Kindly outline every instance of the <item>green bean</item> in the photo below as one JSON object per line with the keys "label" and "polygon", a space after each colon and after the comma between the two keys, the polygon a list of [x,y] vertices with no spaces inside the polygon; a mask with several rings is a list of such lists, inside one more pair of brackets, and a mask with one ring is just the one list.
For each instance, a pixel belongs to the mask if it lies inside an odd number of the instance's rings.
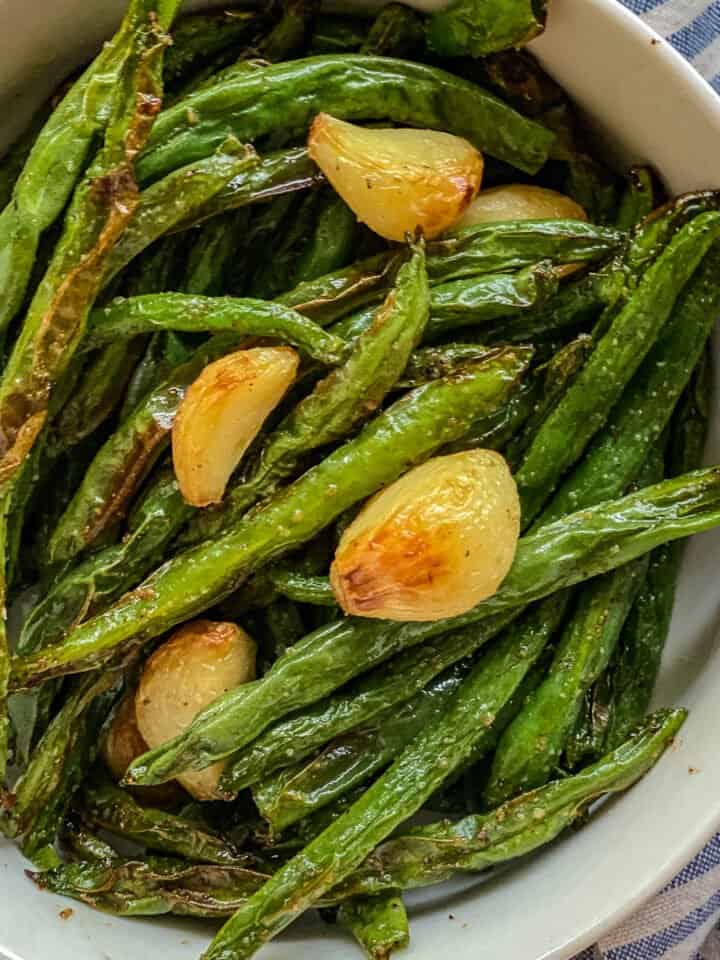
{"label": "green bean", "polygon": [[[431,285],[493,273],[509,273],[545,260],[558,264],[596,260],[609,255],[622,243],[623,235],[617,231],[593,226],[577,220],[542,220],[490,223],[471,227],[427,244],[427,264]],[[303,284],[277,298],[280,302],[316,319],[325,325],[381,298],[392,284],[401,261],[396,252],[388,251],[357,262],[342,270]]]}
{"label": "green bean", "polygon": [[489,806],[496,806],[515,795],[542,785],[552,777],[564,747],[576,724],[586,693],[608,665],[623,625],[647,571],[648,557],[641,557],[632,562],[590,582],[580,593],[576,609],[565,628],[546,678],[531,696],[521,712],[503,733],[494,756],[490,776],[484,790],[484,799]]}
{"label": "green bean", "polygon": [[[565,762],[569,769],[576,769],[584,763],[598,758],[604,752],[606,733],[614,706],[613,682],[612,678],[619,655],[623,636],[632,612],[646,587],[649,570],[649,566],[633,602],[630,612],[626,617],[612,655],[608,665],[587,691],[573,731],[565,743]],[[638,489],[660,481],[665,475],[665,437],[653,447],[634,480],[631,489]],[[664,544],[646,558],[650,562],[655,554],[673,548]],[[636,718],[638,723],[643,719],[647,710],[643,710]],[[626,736],[633,725],[631,724],[624,731]]]}
{"label": "green bean", "polygon": [[[401,643],[394,649],[391,638],[379,651],[364,650],[364,667],[377,666],[360,678],[346,690],[324,699],[305,697],[305,707],[281,720],[235,754],[221,781],[221,789],[230,795],[289,764],[303,760],[332,739],[373,721],[383,712],[410,700],[443,671],[473,654],[496,635],[516,616],[518,611],[513,612],[417,645],[393,657],[394,652],[403,649]],[[276,667],[268,686],[287,682],[286,677],[303,665],[310,648],[307,637],[284,662]],[[552,608],[561,604],[561,598],[547,608],[548,624],[553,623]],[[324,635],[320,630],[310,635],[314,640]],[[316,684],[313,693],[323,689]],[[291,661],[298,656],[297,665]]]}
{"label": "green bean", "polygon": [[606,736],[613,708],[614,695],[612,678],[622,639],[622,634],[626,628],[632,614],[631,609],[609,665],[586,693],[575,727],[565,743],[563,759],[563,767],[569,770],[577,770],[585,763],[591,762],[602,755]]}
{"label": "green bean", "polygon": [[290,291],[278,297],[277,302],[294,308],[324,326],[354,310],[368,304],[374,304],[383,297],[392,286],[397,272],[403,261],[402,255],[393,251],[378,254],[311,281],[305,281]]}
{"label": "green bean", "polygon": [[85,826],[81,826],[67,819],[62,825],[59,840],[62,853],[70,856],[73,860],[106,862],[118,859],[118,855],[114,848],[100,838],[89,831]]}
{"label": "green bean", "polygon": [[[516,315],[535,310],[551,301],[558,288],[557,276],[550,262],[544,261],[512,274],[490,274],[448,282],[431,288],[431,317],[426,329],[426,340],[433,342],[459,329],[485,325],[498,318],[503,318],[503,323]],[[370,327],[375,311],[370,307],[342,319],[331,327],[331,332],[350,342]]]}
{"label": "green bean", "polygon": [[523,507],[523,519],[526,526],[534,519],[566,470],[578,460],[589,441],[604,424],[612,407],[652,346],[686,284],[720,233],[720,215],[714,212],[701,215],[682,229],[654,265],[650,267],[627,304],[614,319],[575,381],[556,408],[548,417],[530,447],[516,476]]}
{"label": "green bean", "polygon": [[211,537],[239,518],[259,497],[271,495],[286,477],[290,476],[311,451],[343,438],[359,423],[379,407],[402,373],[413,350],[421,338],[428,318],[429,298],[424,249],[415,246],[410,258],[398,271],[395,286],[380,309],[376,311],[370,329],[358,339],[344,365],[319,382],[315,387],[282,421],[263,444],[255,461],[240,482],[231,488],[223,503],[217,508],[198,514],[184,537],[185,542],[194,542]]}
{"label": "green bean", "polygon": [[532,414],[539,399],[539,377],[530,375],[512,395],[504,407],[487,417],[476,419],[461,439],[444,447],[441,453],[452,453],[477,447],[502,451],[506,447],[510,439],[519,432]]}
{"label": "green bean", "polygon": [[289,59],[302,50],[312,25],[315,14],[319,6],[318,0],[286,0],[281,18],[259,45],[259,54],[265,60],[272,62]]}
{"label": "green bean", "polygon": [[11,201],[15,185],[23,170],[37,138],[54,110],[53,100],[49,100],[40,107],[33,115],[28,126],[12,144],[4,151],[0,160],[0,210],[4,210],[7,204]]}
{"label": "green bean", "polygon": [[344,897],[352,894],[378,892],[387,887],[409,888],[439,882],[450,877],[455,870],[478,871],[528,853],[553,839],[565,828],[583,820],[592,802],[604,794],[627,789],[649,770],[672,743],[686,716],[686,710],[657,711],[622,745],[573,776],[556,780],[538,789],[509,801],[487,814],[469,816],[456,822],[444,821],[415,828],[380,845],[346,882],[333,890],[331,896]]}
{"label": "green bean", "polygon": [[[216,211],[209,205],[220,196],[226,196],[229,183],[234,183],[243,200],[240,205],[253,199],[254,195],[249,185],[253,173],[259,173],[262,182],[265,172],[255,151],[229,139],[211,157],[181,168],[139,193],[134,212],[104,264],[102,282],[106,286],[136,257],[154,242],[167,233],[201,221]],[[219,212],[227,208],[222,203]]]}
{"label": "green bean", "polygon": [[628,230],[635,226],[651,213],[654,207],[654,184],[652,171],[646,167],[634,167],[629,172],[627,178],[627,184],[621,199],[616,224],[619,229]]}
{"label": "green bean", "polygon": [[150,483],[130,517],[128,533],[121,541],[93,554],[70,570],[56,582],[31,610],[24,622],[16,646],[16,653],[25,654],[59,641],[78,624],[104,609],[128,590],[136,586],[149,571],[161,561],[164,549],[185,523],[192,510],[183,500],[171,471],[162,471]]}
{"label": "green bean", "polygon": [[[620,185],[619,178],[609,169],[592,156],[578,149],[577,145],[572,145],[566,160],[567,173],[562,190],[582,207],[591,221],[600,224],[612,224],[617,222],[619,201]],[[543,122],[553,129],[546,113],[542,118]]]}
{"label": "green bean", "polygon": [[593,343],[592,338],[585,334],[581,335],[562,348],[545,364],[537,372],[537,376],[542,378],[539,387],[539,398],[520,433],[514,435],[505,448],[504,455],[513,469],[520,461],[525,451],[532,442],[544,422],[570,387],[583,367],[591,351]]}
{"label": "green bean", "polygon": [[122,687],[122,674],[104,670],[103,675],[91,674],[80,681],[66,699],[62,707],[53,719],[34,751],[27,769],[15,785],[12,804],[5,829],[8,834],[22,839],[23,852],[41,866],[55,865],[58,861],[52,848],[56,833],[72,795],[90,767],[97,753],[99,727]]}
{"label": "green bean", "polygon": [[605,257],[620,246],[624,236],[617,230],[592,225],[585,222],[559,219],[514,221],[479,224],[453,232],[428,244],[428,270],[432,284],[493,272],[506,272],[547,259],[556,264],[593,261]]}
{"label": "green bean", "polygon": [[[628,788],[649,770],[672,742],[685,717],[684,710],[656,712],[626,743],[578,774],[554,782],[511,801],[489,814],[468,817],[455,823],[444,821],[417,829],[380,845],[348,879],[330,893],[330,901],[402,887],[415,887],[444,881],[456,870],[476,871],[522,856],[553,840],[563,829],[581,821],[592,802],[604,794]],[[40,888],[75,898],[101,910],[131,916],[169,914],[215,917],[231,916],[267,878],[266,874],[235,867],[186,864],[167,858],[152,857],[144,861],[113,860],[71,864],[30,876]],[[323,809],[323,823],[332,821]]]}
{"label": "green bean", "polygon": [[337,602],[329,586],[328,577],[310,576],[291,570],[273,568],[268,571],[268,578],[272,586],[280,595],[295,601],[320,606],[336,606]]}
{"label": "green bean", "polygon": [[53,428],[55,442],[65,447],[72,447],[89,436],[110,417],[125,394],[126,388],[136,366],[144,351],[145,345],[144,337],[124,342],[110,343],[98,352],[91,360],[83,374],[79,388],[64,406]]}
{"label": "green bean", "polygon": [[[430,650],[422,648],[427,664],[426,673],[437,677],[411,699],[398,704],[386,677],[377,678],[374,699],[379,702],[383,689],[390,693],[384,709],[367,721],[331,741],[315,756],[259,778],[253,788],[253,795],[259,810],[274,832],[284,832],[291,824],[340,797],[387,765],[397,753],[426,727],[439,720],[469,669],[469,657],[459,660],[462,650],[456,644],[454,650],[447,641],[441,645],[430,644]],[[563,594],[549,599],[507,629],[513,631],[531,661],[536,662],[563,615],[568,595]],[[505,727],[519,710],[525,697],[539,682],[539,676],[530,687],[524,682],[517,692],[522,695],[518,703],[508,703],[499,716],[494,732],[501,720]],[[407,667],[407,690],[411,689],[409,674],[418,661],[402,655],[385,666],[399,679]],[[243,752],[255,753],[260,744],[301,718],[296,716],[268,731]],[[363,700],[363,692],[351,703],[344,719],[346,725],[359,702]],[[454,657],[458,662],[439,677],[443,662],[450,662]],[[238,769],[237,760],[224,782],[230,782]],[[466,642],[465,651],[472,655],[478,644]],[[364,683],[365,700],[369,700],[370,676]],[[292,742],[283,761],[291,751],[298,752],[298,742]],[[315,731],[317,740],[322,735],[319,724]],[[307,752],[307,744],[303,743],[303,752]]]}
{"label": "green bean", "polygon": [[656,210],[637,226],[626,255],[626,264],[628,276],[638,276],[660,255],[666,246],[680,230],[698,216],[720,208],[720,191],[701,191],[682,195]]}
{"label": "green bean", "polygon": [[294,264],[292,279],[292,287],[304,281],[310,281],[346,266],[350,258],[356,234],[357,222],[354,213],[340,197],[332,191],[328,191],[320,200],[314,228],[304,249]]}
{"label": "green bean", "polygon": [[[606,750],[615,747],[635,725],[648,708],[659,671],[663,650],[668,636],[682,551],[680,544],[667,544],[656,549],[651,556],[647,577],[626,622],[620,639],[619,652],[612,670],[612,699],[605,738]],[[695,467],[702,462],[709,417],[708,400],[711,394],[710,363],[700,365],[673,420],[670,445],[670,469],[673,473]]]}
{"label": "green bean", "polygon": [[547,74],[529,50],[515,48],[496,52],[469,63],[463,61],[463,66],[469,66],[474,76],[480,71],[484,83],[488,84],[502,97],[522,112],[530,116],[540,117],[552,108],[567,103],[567,98],[564,92],[554,79]]}
{"label": "green bean", "polygon": [[[491,616],[511,611],[566,587],[617,568],[652,550],[655,546],[716,525],[720,522],[720,469],[708,468],[652,486],[548,525],[520,540],[513,567],[496,594],[461,616],[449,620],[420,624],[395,624],[351,618],[325,626],[295,645],[256,687],[225,695],[199,714],[181,737],[133,763],[128,777],[132,783],[152,784],[169,778],[186,769],[202,769],[231,752],[248,739],[244,723],[236,727],[235,722],[257,698],[273,700],[275,680],[284,677],[286,671],[303,677],[299,686],[308,685],[305,701],[309,703],[399,651]],[[13,673],[15,685],[26,684],[36,665],[15,660]],[[258,725],[258,718],[253,711],[252,724]],[[303,705],[295,701],[288,709]],[[282,682],[281,693],[288,694]]]}
{"label": "green bean", "polygon": [[[40,437],[44,443],[48,414],[53,411],[51,394],[70,366],[83,332],[88,311],[99,290],[101,271],[109,250],[122,232],[136,204],[137,191],[133,171],[135,156],[145,141],[159,103],[162,56],[165,40],[155,20],[143,16],[136,23],[134,7],[129,18],[132,51],[124,59],[107,124],[104,144],[76,190],[66,215],[65,228],[31,303],[0,382],[0,602],[0,610],[6,610],[6,557],[13,559],[13,529],[8,542],[7,514],[20,489],[26,499],[27,470],[33,467],[33,448]],[[7,640],[3,615],[0,619],[0,775],[4,775],[7,751]],[[167,0],[162,15],[172,14],[174,0]],[[15,509],[15,541],[22,512]],[[24,246],[34,255],[34,241],[31,235]],[[10,214],[19,209],[17,199],[18,183]],[[14,236],[27,235],[25,226],[12,232]],[[12,252],[3,259],[14,270]],[[24,286],[23,271],[18,268],[19,283]]]}
{"label": "green bean", "polygon": [[267,672],[278,657],[282,655],[296,642],[303,637],[306,631],[301,615],[296,604],[282,596],[270,602],[264,610],[264,620],[267,633],[263,640],[261,648],[261,659],[262,669],[257,670],[262,675]]}
{"label": "green bean", "polygon": [[108,124],[106,142],[76,191],[66,218],[66,226],[47,271],[34,296],[0,383],[0,429],[3,439],[0,466],[0,478],[5,486],[17,473],[46,421],[52,389],[68,367],[83,333],[87,313],[99,289],[101,271],[112,245],[125,227],[137,202],[132,170],[135,153],[143,144],[159,102],[160,92],[156,77],[161,68],[164,42],[153,29],[139,31],[141,48],[125,68],[115,111]]}
{"label": "green bean", "polygon": [[[237,76],[245,71],[264,68],[270,62],[288,59],[301,50],[312,22],[317,5],[316,0],[286,0],[280,17],[264,36],[255,36],[254,42],[247,44],[240,57],[229,61],[222,53],[207,65],[181,87],[180,94],[184,100],[193,93]],[[262,25],[263,20],[258,17],[258,25]]]}
{"label": "green bean", "polygon": [[351,932],[363,949],[369,960],[388,960],[396,949],[405,948],[409,943],[410,937],[408,917],[400,893],[390,892],[367,898],[354,898],[343,903],[338,913],[338,921]]}
{"label": "green bean", "polygon": [[602,309],[615,300],[624,281],[618,270],[605,267],[600,270],[563,284],[556,295],[547,303],[528,310],[514,317],[502,318],[483,327],[483,338],[489,343],[521,343],[536,342],[538,338],[588,326],[596,320]]}
{"label": "green bean", "polygon": [[327,54],[342,54],[350,52],[358,52],[368,36],[370,21],[353,16],[326,14],[322,14],[316,18],[309,44],[309,51],[310,55]]}
{"label": "green bean", "polygon": [[[142,0],[133,0],[118,31],[51,114],[34,142],[24,166],[14,186],[12,199],[0,216],[0,329],[4,329],[21,306],[30,278],[41,235],[61,214],[82,173],[95,138],[105,132],[114,138],[117,130],[113,131],[124,108],[119,100],[137,61],[136,39],[148,30],[151,14],[158,13],[157,25],[161,30],[169,27],[179,3],[175,0],[163,0],[160,5]],[[96,159],[88,172],[91,178],[101,177],[105,171]],[[162,48],[152,53],[159,61],[153,72],[158,78],[162,63]],[[150,103],[159,84],[154,80],[146,92]],[[108,170],[121,158],[106,156]],[[99,210],[95,212],[98,224],[106,211]],[[73,214],[78,215],[81,203],[75,202]],[[88,187],[80,186],[81,193],[88,194]],[[139,150],[143,143],[140,139],[134,146]]]}
{"label": "green bean", "polygon": [[558,280],[550,262],[545,261],[514,274],[487,275],[473,280],[463,279],[433,287],[431,299],[431,317],[427,329],[427,338],[431,340],[440,338],[455,330],[469,326],[482,326],[489,321],[517,315],[547,303],[557,291]]}
{"label": "green bean", "polygon": [[253,141],[281,128],[284,138],[302,137],[315,114],[324,111],[344,119],[389,120],[398,123],[439,129],[468,138],[478,148],[532,174],[545,163],[554,137],[549,131],[519,114],[480,88],[443,71],[406,61],[356,55],[341,55],[310,58],[272,65],[260,71],[244,72],[197,93],[163,113],[137,169],[142,181],[153,180],[181,166],[209,155],[230,133],[243,141]]}
{"label": "green bean", "polygon": [[317,324],[288,307],[251,298],[207,297],[178,293],[164,293],[116,300],[91,314],[85,345],[87,349],[120,339],[132,338],[141,333],[170,330],[197,333],[219,333],[225,331],[242,336],[256,336],[277,338],[297,346],[310,357],[324,363],[333,365],[339,362],[347,351],[344,341],[321,329]]}
{"label": "green bean", "polygon": [[355,438],[338,449],[253,514],[232,526],[222,538],[186,551],[161,566],[155,574],[110,609],[77,628],[63,643],[54,645],[36,655],[15,660],[17,686],[33,684],[52,676],[91,668],[159,634],[231,593],[254,569],[311,539],[346,509],[396,479],[403,471],[432,455],[440,446],[462,433],[471,419],[483,408],[489,410],[502,403],[529,362],[529,351],[500,351],[492,359],[466,368],[462,375],[429,384],[406,395],[373,420]]}
{"label": "green bean", "polygon": [[472,756],[477,756],[483,743],[489,744],[489,732],[498,714],[513,695],[532,665],[534,650],[528,652],[511,629],[482,657],[463,682],[442,718],[424,730],[350,808],[292,859],[283,865],[263,887],[247,901],[218,934],[205,955],[206,960],[223,960],[232,956],[246,957],[347,877],[397,826],[418,810],[434,791]]}
{"label": "green bean", "polygon": [[486,741],[483,740],[477,757],[471,756],[464,765],[429,798],[425,805],[425,809],[454,815],[471,813],[483,808],[480,793],[486,779],[492,754],[503,732],[521,711],[527,699],[543,680],[552,657],[552,644],[546,646],[512,696],[498,714]]}
{"label": "green bean", "polygon": [[468,670],[464,669],[455,669],[442,676],[399,707],[393,706],[378,714],[371,724],[359,727],[331,741],[317,754],[296,764],[284,767],[253,785],[253,798],[262,816],[269,823],[272,834],[280,834],[289,826],[341,796],[354,786],[369,780],[373,774],[387,766],[398,753],[429,725],[439,720]]}
{"label": "green bean", "polygon": [[235,266],[247,229],[247,209],[241,208],[213,218],[202,225],[195,235],[185,267],[183,288],[186,293],[197,295],[222,295],[227,287],[226,278]]}
{"label": "green bean", "polygon": [[173,421],[186,390],[210,361],[228,352],[234,342],[217,336],[197,350],[191,360],[175,369],[169,378],[154,389],[107,440],[90,465],[78,490],[58,522],[48,543],[45,563],[48,568],[63,568],[74,559],[93,547],[103,535],[124,517],[132,499],[151,468],[168,445]]}
{"label": "green bean", "polygon": [[84,786],[76,803],[76,808],[95,829],[102,829],[120,838],[138,843],[149,850],[181,856],[193,862],[224,865],[250,865],[251,857],[241,854],[227,839],[210,831],[207,825],[166,811],[140,805],[130,794],[108,781],[96,780]]}
{"label": "green bean", "polygon": [[387,56],[398,58],[410,57],[422,50],[425,44],[425,32],[423,19],[416,11],[401,3],[390,2],[380,11],[367,32],[359,52],[366,55]]}
{"label": "green bean", "polygon": [[300,198],[299,202],[289,208],[284,217],[277,225],[277,233],[272,237],[273,253],[272,257],[267,257],[267,251],[258,248],[255,267],[248,291],[251,296],[269,300],[293,286],[295,270],[301,254],[308,244],[308,238],[314,229],[316,222],[319,197],[316,192],[309,192]]}
{"label": "green bean", "polygon": [[188,863],[172,858],[151,857],[143,860],[129,860],[91,861],[64,865],[43,873],[32,873],[31,877],[39,888],[73,898],[102,911],[123,916],[156,916],[170,914],[182,916],[223,917],[229,915],[262,884],[267,875],[240,866],[203,865]]}
{"label": "green bean", "polygon": [[603,432],[595,441],[583,459],[560,487],[541,517],[542,523],[617,495],[627,487],[667,425],[674,407],[700,357],[720,307],[720,291],[717,287],[717,275],[720,268],[720,245],[715,245],[709,252],[687,284],[659,336],[611,412]]}
{"label": "green bean", "polygon": [[[261,779],[280,767],[303,759],[333,738],[370,722],[377,723],[378,715],[409,700],[447,669],[471,656],[518,616],[519,610],[455,631],[409,649],[364,675],[345,691],[315,703],[281,721],[235,755],[220,785],[230,793]],[[549,598],[522,619],[507,629],[516,631],[520,642],[537,647],[543,636],[547,641],[562,619],[567,603],[567,594],[562,592]]]}
{"label": "green bean", "polygon": [[[536,334],[544,335],[576,324],[582,316],[595,311],[601,302],[595,292],[604,289],[599,283],[573,288],[564,288],[559,295],[557,273],[546,260],[515,274],[489,274],[431,287],[431,317],[427,328],[428,340],[445,336],[447,333],[466,326],[482,326],[482,335],[491,341],[504,343],[507,332],[508,340],[527,343],[535,339]],[[331,326],[331,332],[350,342],[369,327],[373,314],[372,306],[347,316]],[[567,289],[570,295],[564,298],[563,291]]]}
{"label": "green bean", "polygon": [[[192,351],[186,348],[174,333],[157,333],[143,339],[144,351],[130,378],[119,414],[119,421],[125,420],[158,382],[166,379],[173,366],[189,358]],[[160,293],[173,288],[179,262],[184,259],[185,237],[180,234],[161,238],[141,255],[131,269],[124,287],[125,295],[131,297],[152,293]],[[123,277],[121,273],[116,276],[116,281]]]}
{"label": "green bean", "polygon": [[411,355],[402,377],[398,382],[398,386],[404,388],[416,387],[435,379],[452,374],[466,362],[483,359],[491,349],[480,344],[453,342],[433,347],[426,347],[415,350]]}
{"label": "green bean", "polygon": [[197,13],[181,18],[172,31],[173,44],[166,53],[164,68],[164,82],[167,89],[173,91],[184,85],[193,74],[212,57],[241,42],[249,39],[261,20],[258,11],[227,11],[223,10]]}
{"label": "green bean", "polygon": [[455,0],[445,9],[433,14],[428,25],[428,42],[432,50],[442,56],[468,55],[478,57],[515,47],[521,47],[543,31],[545,23],[545,0],[513,0],[509,3],[505,0]]}
{"label": "green bean", "polygon": [[[251,204],[277,198],[316,186],[324,182],[315,164],[310,160],[306,147],[298,147],[268,154],[246,170],[227,180],[220,190],[204,202],[191,205],[185,212],[183,219],[173,224],[172,229],[182,230],[222,213]],[[158,196],[158,211],[168,213],[162,197]],[[188,171],[202,167],[203,161],[187,166]],[[171,182],[175,174],[170,174],[156,185]],[[151,197],[154,184],[143,192]]]}

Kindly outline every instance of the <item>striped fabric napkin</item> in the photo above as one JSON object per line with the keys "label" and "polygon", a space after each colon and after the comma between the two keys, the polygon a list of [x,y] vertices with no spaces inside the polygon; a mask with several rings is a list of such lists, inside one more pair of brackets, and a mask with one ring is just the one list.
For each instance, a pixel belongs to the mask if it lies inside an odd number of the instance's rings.
{"label": "striped fabric napkin", "polygon": [[653,29],[668,39],[710,83],[716,92],[720,93],[720,0],[627,0],[623,0],[625,6],[640,16]]}
{"label": "striped fabric napkin", "polygon": [[[579,955],[575,960],[704,960],[720,960],[720,832],[653,900],[598,944]],[[720,94],[720,0],[623,0],[624,4],[676,47]]]}

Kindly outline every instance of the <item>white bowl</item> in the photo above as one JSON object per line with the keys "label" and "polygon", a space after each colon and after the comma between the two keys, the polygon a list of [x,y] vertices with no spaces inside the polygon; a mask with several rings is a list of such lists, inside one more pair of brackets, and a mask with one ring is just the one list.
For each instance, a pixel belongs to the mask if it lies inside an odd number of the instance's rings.
{"label": "white bowl", "polygon": [[[531,960],[568,958],[620,922],[680,869],[720,825],[720,766],[716,761],[720,730],[720,646],[716,640],[720,607],[715,568],[720,533],[695,538],[686,554],[670,639],[657,694],[658,704],[685,704],[691,712],[679,742],[647,777],[626,795],[604,806],[585,828],[487,881],[444,886],[410,898],[413,940],[407,960],[434,960],[443,954],[459,960]],[[548,68],[589,113],[611,150],[624,161],[652,161],[673,192],[720,185],[720,100],[676,53],[613,0],[553,0],[549,30],[533,47]],[[0,845],[0,954],[24,960],[132,960],[156,955],[168,960],[197,958],[212,935],[212,926],[199,922],[125,920],[108,917],[38,890],[22,875],[25,863],[12,845]],[[110,30],[123,4],[118,0],[92,4],[92,16],[85,0],[55,0],[54,4],[1,0],[4,27],[0,40],[0,139],[22,126],[28,111]],[[268,960],[310,955],[316,960],[353,960],[359,953],[346,937],[307,918],[262,952]],[[716,414],[708,461],[720,462],[720,418]],[[59,912],[72,905],[72,919],[59,919]]]}

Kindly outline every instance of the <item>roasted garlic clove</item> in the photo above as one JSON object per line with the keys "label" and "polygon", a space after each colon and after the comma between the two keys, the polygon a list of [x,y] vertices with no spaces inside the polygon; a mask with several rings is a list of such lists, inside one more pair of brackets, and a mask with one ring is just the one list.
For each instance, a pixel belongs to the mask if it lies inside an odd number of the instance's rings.
{"label": "roasted garlic clove", "polygon": [[229,478],[269,414],[280,401],[295,378],[300,356],[290,347],[257,347],[232,353],[208,365],[190,386],[179,408],[172,431],[173,464],[179,487],[186,501],[194,506],[200,507],[219,502],[222,498]]}
{"label": "roasted garlic clove", "polygon": [[540,219],[570,219],[587,220],[587,216],[582,207],[569,197],[553,190],[531,185],[519,184],[511,184],[482,191],[470,205],[454,225],[453,229],[460,229],[481,223],[517,220]]}
{"label": "roasted garlic clove", "polygon": [[469,205],[479,190],[483,171],[483,156],[466,140],[443,132],[415,129],[370,129],[338,120],[326,114],[319,114],[312,125],[308,142],[309,152],[332,185],[361,221],[386,239],[400,241],[420,228],[426,237],[433,237],[448,229]]}
{"label": "roasted garlic clove", "polygon": [[[255,679],[256,643],[240,627],[232,623],[198,620],[184,625],[153,653],[145,665],[136,694],[135,701],[138,729],[150,748],[154,748],[181,733],[201,710],[227,690]],[[220,797],[217,786],[224,767],[223,761],[203,770],[185,773],[177,779],[192,796],[199,800],[211,800]]]}
{"label": "roasted garlic clove", "polygon": [[342,535],[331,569],[331,583],[338,602],[348,614],[401,621],[432,621],[462,614],[496,591],[512,564],[519,534],[520,506],[515,482],[503,457],[494,451],[477,449],[433,459],[415,468],[370,500]]}
{"label": "roasted garlic clove", "polygon": [[[148,750],[148,745],[138,729],[135,702],[135,691],[133,690],[124,697],[117,709],[101,743],[101,754],[106,766],[114,779],[119,782],[123,777],[131,762]],[[141,803],[162,807],[172,805],[186,796],[175,781],[155,786],[141,786],[128,788]]]}

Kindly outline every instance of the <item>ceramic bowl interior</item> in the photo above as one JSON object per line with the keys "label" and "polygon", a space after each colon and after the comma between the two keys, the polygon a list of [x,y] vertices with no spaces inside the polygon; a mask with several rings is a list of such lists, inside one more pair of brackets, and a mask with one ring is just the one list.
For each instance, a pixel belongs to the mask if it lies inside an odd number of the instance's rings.
{"label": "ceramic bowl interior", "polygon": [[[569,957],[621,920],[683,865],[720,823],[720,766],[715,762],[719,730],[720,650],[717,634],[720,601],[716,576],[719,533],[696,537],[686,552],[669,644],[657,693],[658,704],[684,704],[692,710],[679,742],[648,777],[625,796],[602,807],[589,825],[534,857],[490,877],[444,886],[410,897],[413,938],[407,960],[435,960],[444,954],[459,960],[533,960]],[[553,0],[549,30],[533,47],[547,67],[585,109],[608,153],[620,162],[651,161],[673,192],[720,185],[720,101],[681,58],[612,0]],[[135,960],[140,957],[188,960],[198,957],[212,933],[212,927],[200,922],[124,920],[103,916],[74,903],[72,919],[58,919],[68,902],[36,890],[22,874],[27,865],[12,846],[0,843],[0,955],[25,960]],[[91,17],[84,0],[57,0],[52,5],[3,0],[3,29],[0,34],[0,141],[5,142],[23,125],[34,106],[111,31],[122,7],[121,0],[94,3]],[[340,933],[307,918],[262,952],[267,960],[312,956],[314,960],[354,960],[358,950]],[[720,461],[720,422],[716,408],[707,456],[708,462]],[[419,0],[418,6],[432,7],[434,0]]]}

